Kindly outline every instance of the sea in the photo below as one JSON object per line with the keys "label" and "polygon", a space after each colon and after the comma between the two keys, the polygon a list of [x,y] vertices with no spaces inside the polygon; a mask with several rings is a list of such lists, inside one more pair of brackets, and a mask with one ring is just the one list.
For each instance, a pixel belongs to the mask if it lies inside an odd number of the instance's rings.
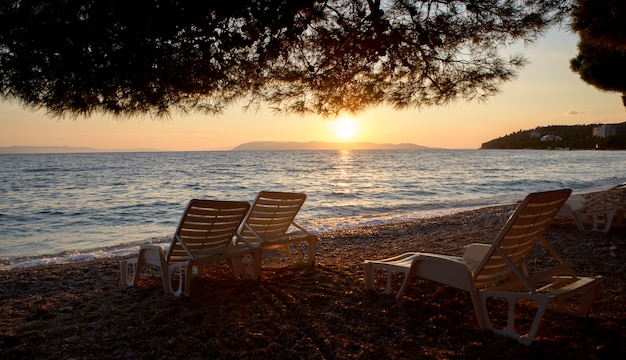
{"label": "sea", "polygon": [[485,207],[515,203],[531,192],[571,188],[575,194],[602,190],[626,182],[626,151],[477,150],[426,150],[320,151],[235,151],[87,153],[63,154],[0,154],[0,270],[122,256],[134,253],[142,243],[150,242],[167,246],[189,199],[245,200],[251,202],[260,190],[305,192],[308,198],[295,221],[313,233],[384,223],[435,217]]}

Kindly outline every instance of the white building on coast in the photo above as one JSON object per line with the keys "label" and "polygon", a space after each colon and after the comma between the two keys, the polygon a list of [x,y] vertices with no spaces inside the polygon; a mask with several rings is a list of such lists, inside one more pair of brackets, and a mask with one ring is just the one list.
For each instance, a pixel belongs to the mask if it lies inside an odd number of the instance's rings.
{"label": "white building on coast", "polygon": [[595,127],[593,130],[593,135],[594,137],[603,138],[607,137],[614,136],[617,134],[617,129],[615,126],[609,125],[600,125],[602,126]]}

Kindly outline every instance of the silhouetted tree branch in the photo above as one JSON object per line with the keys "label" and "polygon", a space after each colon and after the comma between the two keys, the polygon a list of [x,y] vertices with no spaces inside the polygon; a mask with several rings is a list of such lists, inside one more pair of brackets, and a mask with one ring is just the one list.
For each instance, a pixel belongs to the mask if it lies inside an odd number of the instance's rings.
{"label": "silhouetted tree branch", "polygon": [[355,112],[384,103],[397,107],[445,105],[456,99],[482,100],[498,92],[501,83],[512,79],[524,61],[521,56],[503,58],[497,48],[518,41],[533,41],[554,22],[560,21],[569,9],[569,2],[553,0],[476,0],[442,1],[376,0],[233,0],[225,1],[141,0],[14,0],[0,3],[0,95],[6,99],[16,99],[26,106],[45,109],[53,115],[88,115],[98,112],[123,116],[148,113],[159,116],[177,109],[181,111],[198,110],[217,114],[237,100],[244,100],[246,108],[267,104],[279,111],[302,113],[310,112],[328,116],[346,111]]}

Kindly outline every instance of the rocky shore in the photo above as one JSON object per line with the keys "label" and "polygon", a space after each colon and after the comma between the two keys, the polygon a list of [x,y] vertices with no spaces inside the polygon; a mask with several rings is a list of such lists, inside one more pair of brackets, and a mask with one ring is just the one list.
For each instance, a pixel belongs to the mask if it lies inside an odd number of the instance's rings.
{"label": "rocky shore", "polygon": [[[545,315],[538,336],[529,347],[479,329],[470,298],[465,292],[432,282],[415,280],[401,300],[364,290],[363,273],[360,266],[364,259],[379,259],[411,250],[460,255],[465,245],[475,242],[491,242],[502,227],[498,213],[513,208],[504,205],[435,218],[358,228],[319,234],[317,265],[312,268],[298,268],[268,256],[259,282],[235,281],[226,265],[216,265],[208,268],[204,277],[193,280],[191,298],[180,298],[164,295],[160,278],[150,273],[137,287],[127,288],[119,285],[118,259],[0,271],[0,359],[387,359],[619,359],[626,358],[626,229],[616,227],[607,235],[579,233],[571,220],[557,219],[545,236],[579,275],[606,277],[588,319],[581,319],[550,313]],[[521,323],[533,316],[533,307],[521,309]],[[531,255],[531,261],[541,262],[543,254]]]}

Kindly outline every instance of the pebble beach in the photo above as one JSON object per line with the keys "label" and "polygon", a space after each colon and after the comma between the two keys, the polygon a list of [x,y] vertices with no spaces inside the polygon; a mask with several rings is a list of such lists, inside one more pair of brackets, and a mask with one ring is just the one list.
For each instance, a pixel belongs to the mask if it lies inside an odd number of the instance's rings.
{"label": "pebble beach", "polygon": [[[411,251],[461,255],[464,247],[472,242],[491,243],[502,227],[499,213],[513,209],[512,205],[491,207],[439,217],[318,233],[317,264],[311,268],[294,267],[278,256],[266,254],[260,281],[236,281],[225,264],[210,265],[202,276],[193,280],[190,298],[178,298],[164,294],[159,274],[147,272],[139,285],[131,288],[120,286],[118,258],[0,271],[0,352],[2,359],[336,359],[619,359],[626,357],[626,229],[617,227],[608,234],[580,233],[571,219],[556,219],[544,236],[580,276],[604,276],[604,280],[589,317],[584,319],[549,313],[544,316],[538,335],[529,347],[479,328],[469,294],[441,284],[418,279],[413,281],[402,299],[365,290],[361,263],[366,259],[379,259]],[[520,308],[519,322],[522,326],[533,318],[533,307]],[[543,262],[543,253],[531,254],[530,262]]]}

